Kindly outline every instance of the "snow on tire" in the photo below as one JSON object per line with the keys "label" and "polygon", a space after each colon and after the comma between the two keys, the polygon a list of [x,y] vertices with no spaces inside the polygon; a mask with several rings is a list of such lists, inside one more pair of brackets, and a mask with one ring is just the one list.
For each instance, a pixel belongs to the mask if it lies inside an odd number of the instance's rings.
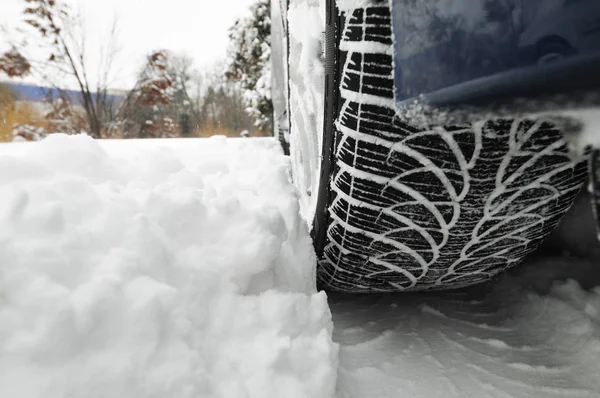
{"label": "snow on tire", "polygon": [[516,119],[485,120],[469,125],[438,126],[427,129],[419,128],[397,115],[394,106],[394,82],[391,17],[388,6],[374,6],[346,11],[338,55],[343,64],[339,94],[342,105],[335,129],[334,168],[330,179],[327,235],[319,256],[318,281],[323,288],[351,292],[396,291],[457,288],[482,282],[518,263],[537,247],[560,220],[575,198],[586,178],[586,162],[582,159],[574,158],[557,128],[542,120]]}

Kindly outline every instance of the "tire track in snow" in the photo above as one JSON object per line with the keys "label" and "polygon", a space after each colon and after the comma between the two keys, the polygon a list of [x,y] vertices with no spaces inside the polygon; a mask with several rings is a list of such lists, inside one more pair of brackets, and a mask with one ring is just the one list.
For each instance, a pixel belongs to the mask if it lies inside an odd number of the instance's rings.
{"label": "tire track in snow", "polygon": [[518,398],[596,398],[600,389],[598,371],[600,352],[600,288],[593,291],[584,291],[573,281],[554,287],[548,296],[539,295],[529,288],[526,278],[507,275],[495,283],[458,291],[443,293],[355,296],[331,294],[329,299],[334,321],[334,340],[340,344],[340,364],[338,380],[338,397],[349,398],[368,396],[374,398],[393,396],[461,398],[465,397]]}

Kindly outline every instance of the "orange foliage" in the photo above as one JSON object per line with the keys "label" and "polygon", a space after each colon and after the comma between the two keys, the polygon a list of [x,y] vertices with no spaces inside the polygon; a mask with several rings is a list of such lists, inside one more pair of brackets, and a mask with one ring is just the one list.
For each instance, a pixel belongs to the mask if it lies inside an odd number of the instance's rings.
{"label": "orange foliage", "polygon": [[0,142],[10,142],[13,138],[12,132],[15,125],[29,125],[38,128],[40,127],[46,129],[48,128],[48,124],[43,115],[34,105],[25,103],[17,103],[11,99],[7,100],[4,96],[0,100]]}
{"label": "orange foliage", "polygon": [[31,65],[26,58],[24,58],[14,47],[12,50],[5,53],[0,57],[0,71],[4,72],[10,77],[20,77],[25,76],[29,74],[31,70]]}

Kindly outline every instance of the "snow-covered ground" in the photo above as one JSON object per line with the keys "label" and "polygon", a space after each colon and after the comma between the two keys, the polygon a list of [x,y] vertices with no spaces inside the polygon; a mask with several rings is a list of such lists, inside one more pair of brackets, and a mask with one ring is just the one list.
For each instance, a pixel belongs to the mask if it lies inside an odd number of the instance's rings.
{"label": "snow-covered ground", "polygon": [[468,292],[419,296],[380,296],[359,298],[330,297],[333,315],[335,340],[340,343],[339,397],[508,397],[523,398],[600,397],[600,291],[588,292],[582,290],[572,281],[554,288],[548,296],[538,296],[514,278],[506,277],[500,283]]}
{"label": "snow-covered ground", "polygon": [[288,181],[289,166],[274,140],[213,138],[208,140],[95,142],[86,136],[72,137],[54,135],[39,143],[8,144],[0,147],[0,397],[30,398],[87,397],[136,398],[150,397],[330,397],[335,389],[337,348],[331,340],[332,323],[325,294],[315,292],[315,260],[307,230],[299,218],[297,197]]}
{"label": "snow-covered ground", "polygon": [[[305,223],[300,218],[297,197],[289,180],[290,165],[273,139],[217,139],[93,142],[89,137],[52,136],[41,143],[0,144],[0,397],[36,398],[75,397],[311,397],[600,397],[600,288],[596,288],[598,261],[563,257],[539,257],[493,283],[459,292],[412,295],[357,296],[317,293],[314,285],[315,259]],[[585,290],[564,278],[578,278],[591,290]]]}

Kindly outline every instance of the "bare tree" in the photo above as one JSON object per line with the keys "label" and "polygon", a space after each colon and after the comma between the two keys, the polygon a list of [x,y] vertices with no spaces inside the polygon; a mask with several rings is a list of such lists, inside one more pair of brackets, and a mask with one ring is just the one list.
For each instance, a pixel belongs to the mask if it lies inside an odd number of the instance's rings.
{"label": "bare tree", "polygon": [[159,50],[149,55],[138,76],[137,83],[129,93],[119,110],[117,121],[122,137],[131,138],[170,137],[221,134],[236,136],[243,130],[252,130],[252,121],[246,113],[240,86],[227,81],[222,77],[223,63],[217,63],[202,73],[195,68],[192,60],[184,54],[177,54],[164,50]]}
{"label": "bare tree", "polygon": [[119,50],[117,46],[118,25],[116,18],[112,25],[106,44],[102,49],[101,58],[101,68],[95,86],[89,76],[90,70],[88,63],[86,36],[83,21],[80,15],[72,11],[68,5],[58,0],[23,0],[26,4],[24,12],[24,23],[32,28],[37,42],[43,46],[48,54],[47,59],[39,60],[29,60],[46,82],[58,90],[62,89],[56,81],[56,75],[70,77],[77,86],[81,96],[80,100],[85,113],[90,135],[97,138],[102,137],[103,132],[114,118],[116,99],[109,95],[110,78],[116,56]]}
{"label": "bare tree", "polygon": [[204,79],[205,83],[205,89],[202,99],[202,103],[201,112],[205,121],[205,126],[209,125],[217,129],[231,133],[231,135],[238,136],[242,130],[253,130],[253,119],[247,111],[247,104],[244,100],[244,90],[237,81],[232,81],[223,77],[222,73],[223,67],[218,62],[206,74]]}

